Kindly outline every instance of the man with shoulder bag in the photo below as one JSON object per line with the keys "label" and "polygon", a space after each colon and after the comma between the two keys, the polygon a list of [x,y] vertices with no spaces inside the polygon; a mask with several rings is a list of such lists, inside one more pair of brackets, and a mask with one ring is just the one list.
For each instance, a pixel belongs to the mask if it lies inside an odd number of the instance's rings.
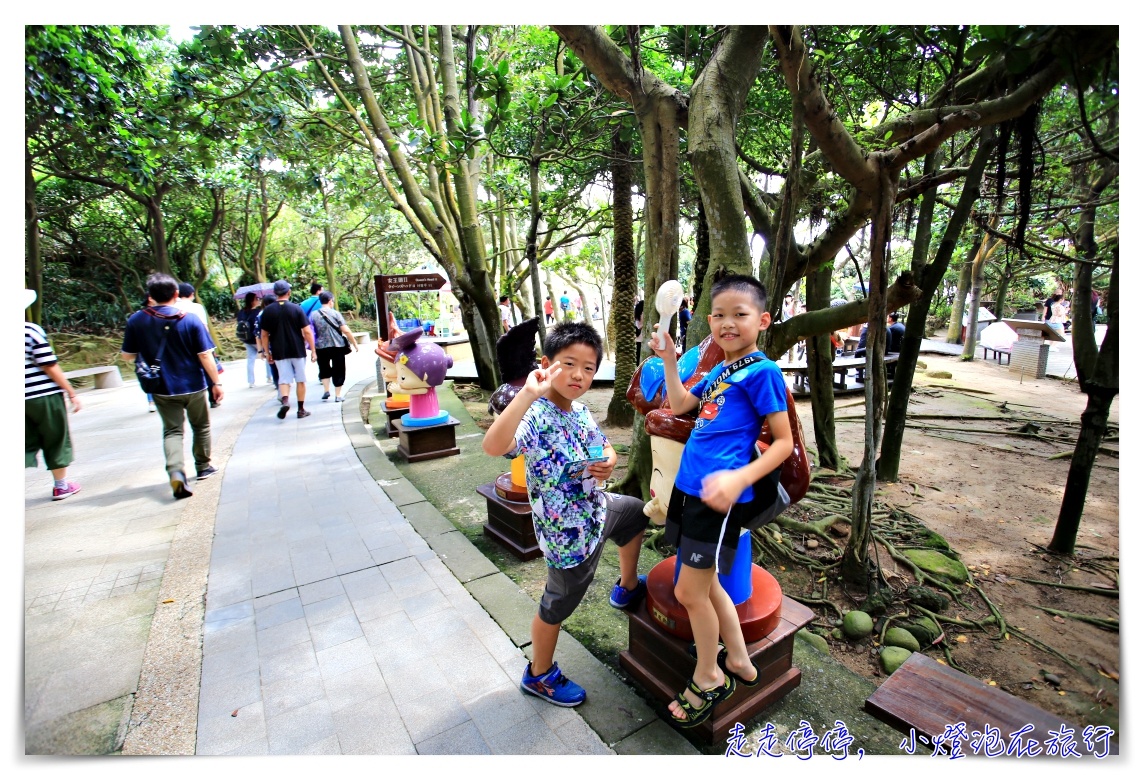
{"label": "man with shoulder bag", "polygon": [[148,294],[155,304],[135,313],[127,322],[121,355],[126,362],[133,363],[142,388],[153,395],[155,405],[163,424],[163,441],[167,471],[174,499],[191,497],[184,462],[184,416],[192,428],[192,447],[197,479],[204,480],[218,471],[210,464],[211,436],[207,394],[217,403],[224,397],[213,354],[215,346],[207,329],[198,317],[188,316],[173,305],[178,297],[178,282],[167,274],[152,274],[147,281]]}

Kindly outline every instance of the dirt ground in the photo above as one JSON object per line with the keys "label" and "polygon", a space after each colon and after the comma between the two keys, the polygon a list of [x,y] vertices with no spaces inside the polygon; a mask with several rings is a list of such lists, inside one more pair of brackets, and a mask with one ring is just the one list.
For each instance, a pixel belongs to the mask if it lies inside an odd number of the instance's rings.
{"label": "dirt ground", "polygon": [[[1069,617],[1054,616],[1041,608],[1119,621],[1119,597],[1030,583],[1029,579],[1119,592],[1119,458],[1101,454],[1094,469],[1075,557],[1065,558],[1046,553],[1062,498],[1069,459],[1048,457],[1071,449],[1086,398],[1072,381],[1023,379],[991,361],[962,362],[956,357],[924,355],[914,385],[910,415],[938,415],[943,417],[910,420],[931,429],[907,427],[899,483],[879,483],[877,502],[885,508],[899,507],[945,538],[1008,624],[1068,658],[1080,671],[1053,654],[1022,641],[1013,630],[1003,639],[994,624],[981,630],[943,623],[949,658],[964,671],[1078,725],[1105,724],[1119,732],[1120,633]],[[863,447],[863,395],[838,395],[836,402],[838,448],[851,467],[860,465]],[[884,679],[872,640],[853,642],[828,638],[832,655],[853,671],[877,683]],[[803,566],[769,566],[788,595],[806,597],[819,585]],[[912,574],[879,545],[878,560],[895,594],[914,583]],[[954,602],[945,614],[968,621],[985,619],[991,613],[977,594],[963,587],[965,607]],[[824,596],[844,611],[853,610],[866,594],[847,592],[830,577]],[[604,421],[611,387],[596,387],[584,399],[599,421]],[[1061,441],[979,432],[1015,429],[1030,419],[1036,420],[1040,435]],[[809,450],[815,450],[809,400],[797,403]],[[838,617],[829,608],[815,607],[824,634]],[[604,429],[614,443],[630,443],[630,429]],[[796,505],[786,513],[797,521],[815,519]],[[950,371],[952,379],[930,379],[923,374],[936,370]],[[821,559],[830,555],[827,544],[805,552]],[[796,549],[808,548],[806,535],[792,534]],[[1119,423],[1119,398],[1113,404],[1109,424]],[[931,648],[930,654],[945,663],[943,650]],[[627,457],[621,456],[617,475],[621,474]]]}

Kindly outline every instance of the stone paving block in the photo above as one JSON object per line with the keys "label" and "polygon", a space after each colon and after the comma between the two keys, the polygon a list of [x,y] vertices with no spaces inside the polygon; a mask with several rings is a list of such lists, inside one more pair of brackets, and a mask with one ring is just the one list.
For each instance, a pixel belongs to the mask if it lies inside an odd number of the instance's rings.
{"label": "stone paving block", "polygon": [[314,582],[304,585],[300,585],[298,589],[300,601],[303,606],[337,596],[344,595],[345,591],[339,578],[332,577],[327,579]]}
{"label": "stone paving block", "polygon": [[[375,657],[380,668],[391,698],[400,708],[402,704],[422,698],[429,694],[449,691],[439,666],[431,657],[417,656],[416,646],[404,645],[391,645],[391,651],[385,653],[384,646],[378,646],[375,650]],[[402,661],[401,665],[391,665],[397,661]]]}
{"label": "stone paving block", "polygon": [[423,568],[419,562],[412,558],[409,557],[380,566],[381,573],[385,576],[386,580],[392,584],[393,581],[402,579],[416,575],[425,573]]}
{"label": "stone paving block", "polygon": [[259,655],[254,645],[249,645],[223,652],[216,652],[204,655],[201,672],[201,678],[204,682],[224,679],[259,668]]}
{"label": "stone paving block", "polygon": [[217,623],[209,623],[204,625],[203,632],[203,653],[224,652],[254,645],[256,636],[253,614],[251,616],[235,623],[224,625]]}
{"label": "stone paving block", "polygon": [[408,522],[423,538],[428,539],[436,535],[457,531],[452,523],[429,502],[423,500],[419,502],[403,505],[401,509]]}
{"label": "stone paving block", "polygon": [[292,589],[289,598],[271,604],[259,610],[256,603],[255,617],[256,625],[259,630],[271,627],[306,616],[304,610],[297,593],[296,589]]}
{"label": "stone paving block", "polygon": [[464,702],[464,706],[478,729],[486,739],[516,726],[522,722],[536,718],[536,712],[527,700],[531,698],[521,690],[516,682],[502,684]]}
{"label": "stone paving block", "polygon": [[414,620],[422,617],[440,612],[451,608],[450,603],[439,590],[430,590],[413,595],[407,598],[400,598],[400,591],[396,587],[394,592],[398,594],[401,603],[406,613]]}
{"label": "stone paving block", "polygon": [[315,625],[310,628],[311,638],[315,651],[319,652],[328,648],[364,636],[357,617],[353,612]]}
{"label": "stone paving block", "polygon": [[232,583],[218,583],[208,587],[206,599],[208,605],[220,607],[237,604],[251,600],[253,596],[252,584],[249,578],[244,578]]}
{"label": "stone paving block", "polygon": [[266,732],[270,753],[278,755],[293,755],[302,753],[309,746],[335,735],[334,723],[328,702],[324,699],[320,699],[307,705],[293,709],[274,717],[266,717]]}
{"label": "stone paving block", "polygon": [[368,568],[373,568],[376,564],[367,546],[358,538],[352,541],[340,542],[329,542],[327,546],[334,569],[339,576]]}
{"label": "stone paving block", "polygon": [[248,620],[254,615],[253,603],[241,603],[218,608],[211,608],[206,611],[204,617],[204,624],[207,630],[216,630]]}
{"label": "stone paving block", "polygon": [[376,521],[368,524],[358,524],[357,528],[361,541],[370,550],[394,545],[400,543],[401,539],[388,523]]}
{"label": "stone paving block", "polygon": [[335,676],[358,667],[375,663],[375,658],[373,650],[363,635],[356,638],[321,650],[316,653],[318,663],[324,677]]}
{"label": "stone paving block", "polygon": [[223,755],[252,742],[266,739],[267,731],[262,702],[258,701],[246,706],[238,708],[238,715],[232,717],[230,711],[218,716],[204,717],[201,712],[198,724],[196,747],[196,755]]}
{"label": "stone paving block", "polygon": [[376,618],[403,611],[403,604],[391,590],[376,595],[352,601],[353,607],[358,620],[363,624]]}
{"label": "stone paving block", "polygon": [[396,707],[386,694],[384,694],[343,708],[332,714],[343,754],[354,755],[416,755],[416,750]]}
{"label": "stone paving block", "polygon": [[228,756],[264,756],[269,754],[269,750],[267,741],[265,737],[256,739],[224,754]]}
{"label": "stone paving block", "polygon": [[400,507],[409,504],[425,501],[424,496],[405,478],[378,480],[378,483],[388,496],[395,506]]}
{"label": "stone paving block", "polygon": [[334,713],[344,708],[379,696],[388,692],[381,673],[376,663],[368,663],[338,674],[323,677],[327,700],[330,702],[331,709]]}
{"label": "stone paving block", "polygon": [[407,700],[395,699],[395,703],[408,731],[411,740],[416,744],[470,720],[469,714],[457,699],[451,690],[443,689]]}
{"label": "stone paving block", "polygon": [[577,711],[606,744],[614,744],[656,719],[655,715],[647,704],[625,683],[570,635],[562,630],[558,641],[558,659],[561,670],[569,677],[586,689],[588,695],[585,702],[577,707]]}
{"label": "stone paving block", "polygon": [[503,573],[499,573],[465,583],[469,591],[509,636],[518,647],[526,645],[531,641],[530,636],[531,622],[537,610],[537,604]]}
{"label": "stone paving block", "polygon": [[578,718],[569,721],[560,728],[554,731],[559,740],[567,747],[570,753],[580,755],[613,755],[614,751],[609,748],[584,720]]}
{"label": "stone paving block", "polygon": [[255,669],[226,678],[202,681],[200,686],[199,707],[200,718],[220,716],[262,700],[262,691],[259,671]]}
{"label": "stone paving block", "polygon": [[343,593],[303,606],[304,611],[307,621],[312,627],[330,620],[352,614],[353,609],[348,597]]}
{"label": "stone paving block", "polygon": [[319,671],[315,653],[309,641],[291,646],[275,652],[259,655],[261,678],[264,684],[305,674]]}
{"label": "stone paving block", "polygon": [[568,753],[568,749],[538,715],[532,718],[518,723],[516,727],[505,730],[488,738],[487,742],[495,755],[560,755]]}
{"label": "stone paving block", "polygon": [[252,592],[256,599],[279,591],[296,588],[297,584],[292,568],[287,564],[279,564],[270,569],[254,567],[251,579]]}
{"label": "stone paving block", "polygon": [[256,614],[272,606],[298,597],[297,589],[287,589],[262,596],[254,599],[254,606]]}
{"label": "stone paving block", "polygon": [[363,632],[372,645],[390,641],[396,641],[411,637],[418,637],[416,627],[402,609],[361,623]]}
{"label": "stone paving block", "polygon": [[341,755],[340,741],[336,735],[332,735],[305,747],[297,752],[298,755]]}
{"label": "stone paving block", "polygon": [[423,594],[431,592],[441,594],[434,580],[422,570],[417,573],[400,579],[389,579],[390,584],[393,591],[399,599],[404,600]]}
{"label": "stone paving block", "polygon": [[401,478],[401,474],[396,465],[377,448],[371,439],[366,446],[354,446],[355,452],[361,460],[362,464],[374,480],[393,480]]}
{"label": "stone paving block", "polygon": [[[403,640],[396,639],[391,640],[379,635],[366,638],[373,653],[375,662],[384,675],[393,675],[404,669],[417,678],[426,677],[424,673],[416,671],[416,665],[426,663],[426,648],[407,639]],[[403,681],[396,683],[399,694],[405,694],[411,683]],[[435,688],[444,686],[446,682],[436,677],[426,684]],[[428,667],[436,673],[438,666]]]}
{"label": "stone paving block", "polygon": [[490,755],[492,751],[475,725],[470,721],[461,724],[420,742],[415,746],[419,755]]}
{"label": "stone paving block", "polygon": [[613,749],[617,755],[696,755],[700,753],[691,743],[668,724],[656,717],[656,720],[614,744]]}
{"label": "stone paving block", "polygon": [[427,542],[443,563],[462,584],[476,579],[498,573],[497,567],[490,561],[459,531],[429,537]]}
{"label": "stone paving block", "polygon": [[307,705],[325,696],[325,691],[321,674],[315,670],[307,673],[262,684],[262,696],[264,711],[267,718],[271,718],[293,709]]}
{"label": "stone paving block", "polygon": [[399,540],[397,543],[379,548],[370,550],[371,557],[379,566],[384,565],[404,559],[412,558],[411,550],[404,540]]}
{"label": "stone paving block", "polygon": [[344,591],[352,602],[362,598],[367,598],[392,590],[378,567],[373,566],[360,570],[341,575],[339,580]]}
{"label": "stone paving block", "polygon": [[458,696],[477,696],[509,683],[510,679],[491,656],[485,653],[466,656],[452,663],[438,663],[447,682]]}
{"label": "stone paving block", "polygon": [[438,647],[444,644],[452,644],[452,639],[462,632],[472,635],[468,625],[455,609],[449,609],[412,620],[425,644],[431,647]]}

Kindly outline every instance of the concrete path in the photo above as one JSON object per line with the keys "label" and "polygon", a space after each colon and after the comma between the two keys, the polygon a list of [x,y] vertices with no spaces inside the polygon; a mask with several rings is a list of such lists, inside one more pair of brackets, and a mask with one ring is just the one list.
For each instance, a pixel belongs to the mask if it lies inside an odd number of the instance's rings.
{"label": "concrete path", "polygon": [[[458,561],[470,560],[476,590],[512,591],[515,634],[528,600],[482,556],[478,565],[457,548],[448,567],[409,522],[433,509],[405,480],[379,483],[361,461],[377,460],[397,472],[367,437],[357,407],[362,387],[374,376],[373,355],[366,351],[350,356],[347,386],[358,388],[344,405],[320,401],[320,388],[310,379],[309,419],[278,419],[271,389],[246,387],[243,362],[227,363],[227,398],[212,414],[213,461],[221,473],[193,487],[194,498],[174,502],[164,472],[158,414],[149,414],[137,385],[83,392],[84,410],[71,418],[77,459],[68,473],[84,490],[63,502],[51,502],[47,471],[25,470],[24,603],[25,749],[28,754],[240,754],[370,753],[555,754],[663,751],[664,741],[686,753],[694,750],[660,732],[670,730],[642,711],[608,737],[611,750],[577,710],[558,708],[522,693],[518,686],[527,640],[507,634],[457,577]],[[601,689],[596,701],[629,714],[640,707]],[[601,674],[602,665],[583,652],[581,675]],[[441,528],[433,544],[458,546],[454,537]],[[389,496],[408,490],[402,510]],[[358,433],[348,432],[343,419],[357,418]],[[578,644],[564,637],[571,658]]]}

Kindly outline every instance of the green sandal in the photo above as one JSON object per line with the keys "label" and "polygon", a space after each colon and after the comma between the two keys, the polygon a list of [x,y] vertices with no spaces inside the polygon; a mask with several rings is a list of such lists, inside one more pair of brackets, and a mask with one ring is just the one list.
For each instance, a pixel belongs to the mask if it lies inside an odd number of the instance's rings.
{"label": "green sandal", "polygon": [[687,688],[703,701],[699,707],[693,706],[682,692],[675,696],[675,700],[680,706],[686,716],[682,719],[675,717],[668,707],[664,707],[668,720],[674,725],[680,728],[692,728],[702,723],[710,717],[716,705],[731,695],[737,686],[735,680],[725,674],[723,685],[707,690],[700,689],[696,684],[693,679],[689,679]]}

